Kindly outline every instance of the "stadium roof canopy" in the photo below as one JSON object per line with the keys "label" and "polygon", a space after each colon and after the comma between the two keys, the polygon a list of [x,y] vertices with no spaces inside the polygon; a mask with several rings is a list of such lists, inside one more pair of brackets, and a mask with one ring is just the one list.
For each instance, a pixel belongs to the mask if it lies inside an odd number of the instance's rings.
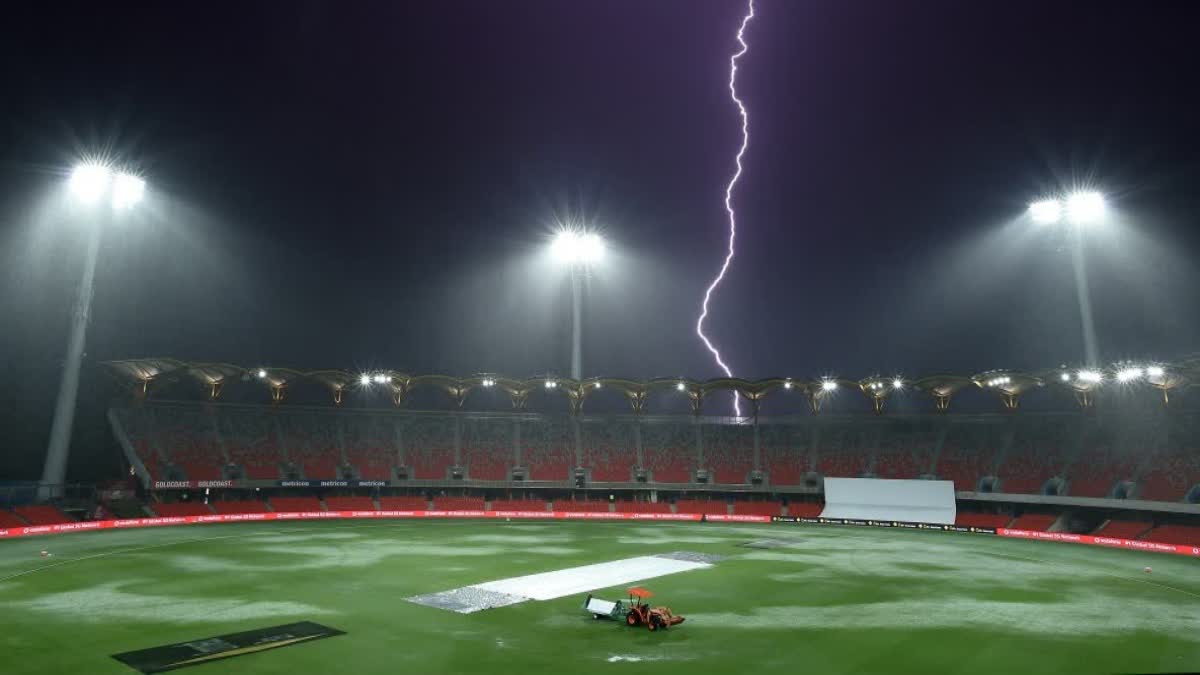
{"label": "stadium roof canopy", "polygon": [[859,390],[873,405],[876,414],[882,414],[889,395],[908,388],[930,395],[937,409],[945,412],[956,393],[971,386],[996,393],[1006,409],[1015,410],[1023,393],[1043,387],[1060,387],[1072,392],[1081,407],[1091,407],[1095,392],[1106,387],[1127,387],[1141,384],[1160,390],[1165,404],[1172,392],[1200,382],[1200,358],[1172,364],[1155,362],[1121,362],[1104,369],[1055,367],[1035,372],[992,370],[970,375],[944,373],[909,379],[874,375],[856,380],[828,377],[813,379],[776,377],[754,380],[731,378],[696,380],[679,377],[640,380],[612,377],[598,377],[579,380],[549,376],[514,378],[490,374],[478,374],[465,377],[435,374],[415,375],[393,370],[363,372],[335,369],[305,371],[287,368],[239,366],[225,363],[189,362],[168,358],[147,358],[104,362],[107,369],[139,396],[150,395],[154,383],[187,375],[204,385],[209,399],[218,400],[227,382],[238,381],[266,386],[274,403],[281,403],[290,384],[304,380],[320,383],[329,391],[336,406],[342,404],[344,392],[356,388],[386,388],[397,406],[403,405],[412,390],[426,386],[444,391],[460,409],[473,390],[496,388],[508,394],[515,409],[523,410],[531,393],[540,390],[564,396],[574,414],[580,412],[586,399],[599,389],[610,388],[623,393],[636,414],[644,412],[650,394],[657,391],[674,391],[686,396],[693,412],[700,415],[705,400],[712,394],[735,392],[750,403],[752,415],[757,415],[762,401],[783,389],[805,395],[815,415],[826,398],[839,389]]}

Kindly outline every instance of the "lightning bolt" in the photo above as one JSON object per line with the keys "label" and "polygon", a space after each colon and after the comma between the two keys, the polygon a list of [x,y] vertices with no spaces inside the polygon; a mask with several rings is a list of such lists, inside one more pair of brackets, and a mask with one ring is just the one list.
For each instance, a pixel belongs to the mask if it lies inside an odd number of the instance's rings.
{"label": "lightning bolt", "polygon": [[[753,0],[748,0],[747,13],[743,18],[737,34],[737,40],[741,47],[730,59],[729,89],[731,98],[738,110],[741,120],[742,141],[735,159],[736,169],[726,188],[724,202],[728,217],[729,227],[728,250],[719,272],[706,289],[702,304],[702,309],[696,324],[696,333],[726,376],[732,377],[732,370],[723,360],[719,351],[704,333],[703,326],[709,312],[709,303],[713,293],[723,280],[735,255],[736,217],[732,202],[733,192],[743,172],[742,158],[747,149],[749,141],[747,110],[742,100],[738,97],[736,88],[737,60],[748,52],[748,45],[744,38],[744,32],[749,22],[755,16]],[[736,416],[741,417],[740,403],[736,391],[733,395],[734,412]]]}

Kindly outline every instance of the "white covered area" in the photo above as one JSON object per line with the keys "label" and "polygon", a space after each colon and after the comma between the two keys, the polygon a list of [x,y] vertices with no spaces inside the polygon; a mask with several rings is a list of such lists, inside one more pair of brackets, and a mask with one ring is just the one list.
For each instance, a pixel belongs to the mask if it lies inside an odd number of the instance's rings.
{"label": "white covered area", "polygon": [[899,521],[938,524],[954,524],[956,513],[954,486],[952,481],[934,480],[868,479],[854,478],[824,478],[824,488],[826,504],[821,517],[863,520]]}
{"label": "white covered area", "polygon": [[536,600],[548,600],[593,590],[615,586],[681,572],[712,567],[707,563],[652,556],[637,557],[499,580],[474,585],[470,588],[524,597]]}

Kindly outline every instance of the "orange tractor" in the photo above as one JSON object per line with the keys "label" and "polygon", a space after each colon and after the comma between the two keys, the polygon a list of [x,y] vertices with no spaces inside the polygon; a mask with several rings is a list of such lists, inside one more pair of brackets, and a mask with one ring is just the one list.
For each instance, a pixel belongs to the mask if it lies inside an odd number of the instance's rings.
{"label": "orange tractor", "polygon": [[592,614],[595,619],[607,618],[623,622],[629,626],[645,625],[649,631],[656,631],[660,628],[665,629],[683,623],[686,618],[674,614],[670,608],[665,606],[652,607],[644,601],[654,595],[648,590],[640,586],[628,589],[629,600],[610,602],[589,595],[584,604],[584,609]]}

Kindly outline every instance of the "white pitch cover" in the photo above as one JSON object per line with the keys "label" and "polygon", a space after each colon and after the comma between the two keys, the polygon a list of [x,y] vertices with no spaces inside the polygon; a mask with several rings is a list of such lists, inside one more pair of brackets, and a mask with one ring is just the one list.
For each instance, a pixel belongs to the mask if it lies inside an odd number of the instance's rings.
{"label": "white pitch cover", "polygon": [[855,478],[827,478],[823,479],[826,504],[821,517],[866,520],[900,521],[939,524],[954,524],[956,513],[954,486],[952,481],[936,480],[867,479]]}

